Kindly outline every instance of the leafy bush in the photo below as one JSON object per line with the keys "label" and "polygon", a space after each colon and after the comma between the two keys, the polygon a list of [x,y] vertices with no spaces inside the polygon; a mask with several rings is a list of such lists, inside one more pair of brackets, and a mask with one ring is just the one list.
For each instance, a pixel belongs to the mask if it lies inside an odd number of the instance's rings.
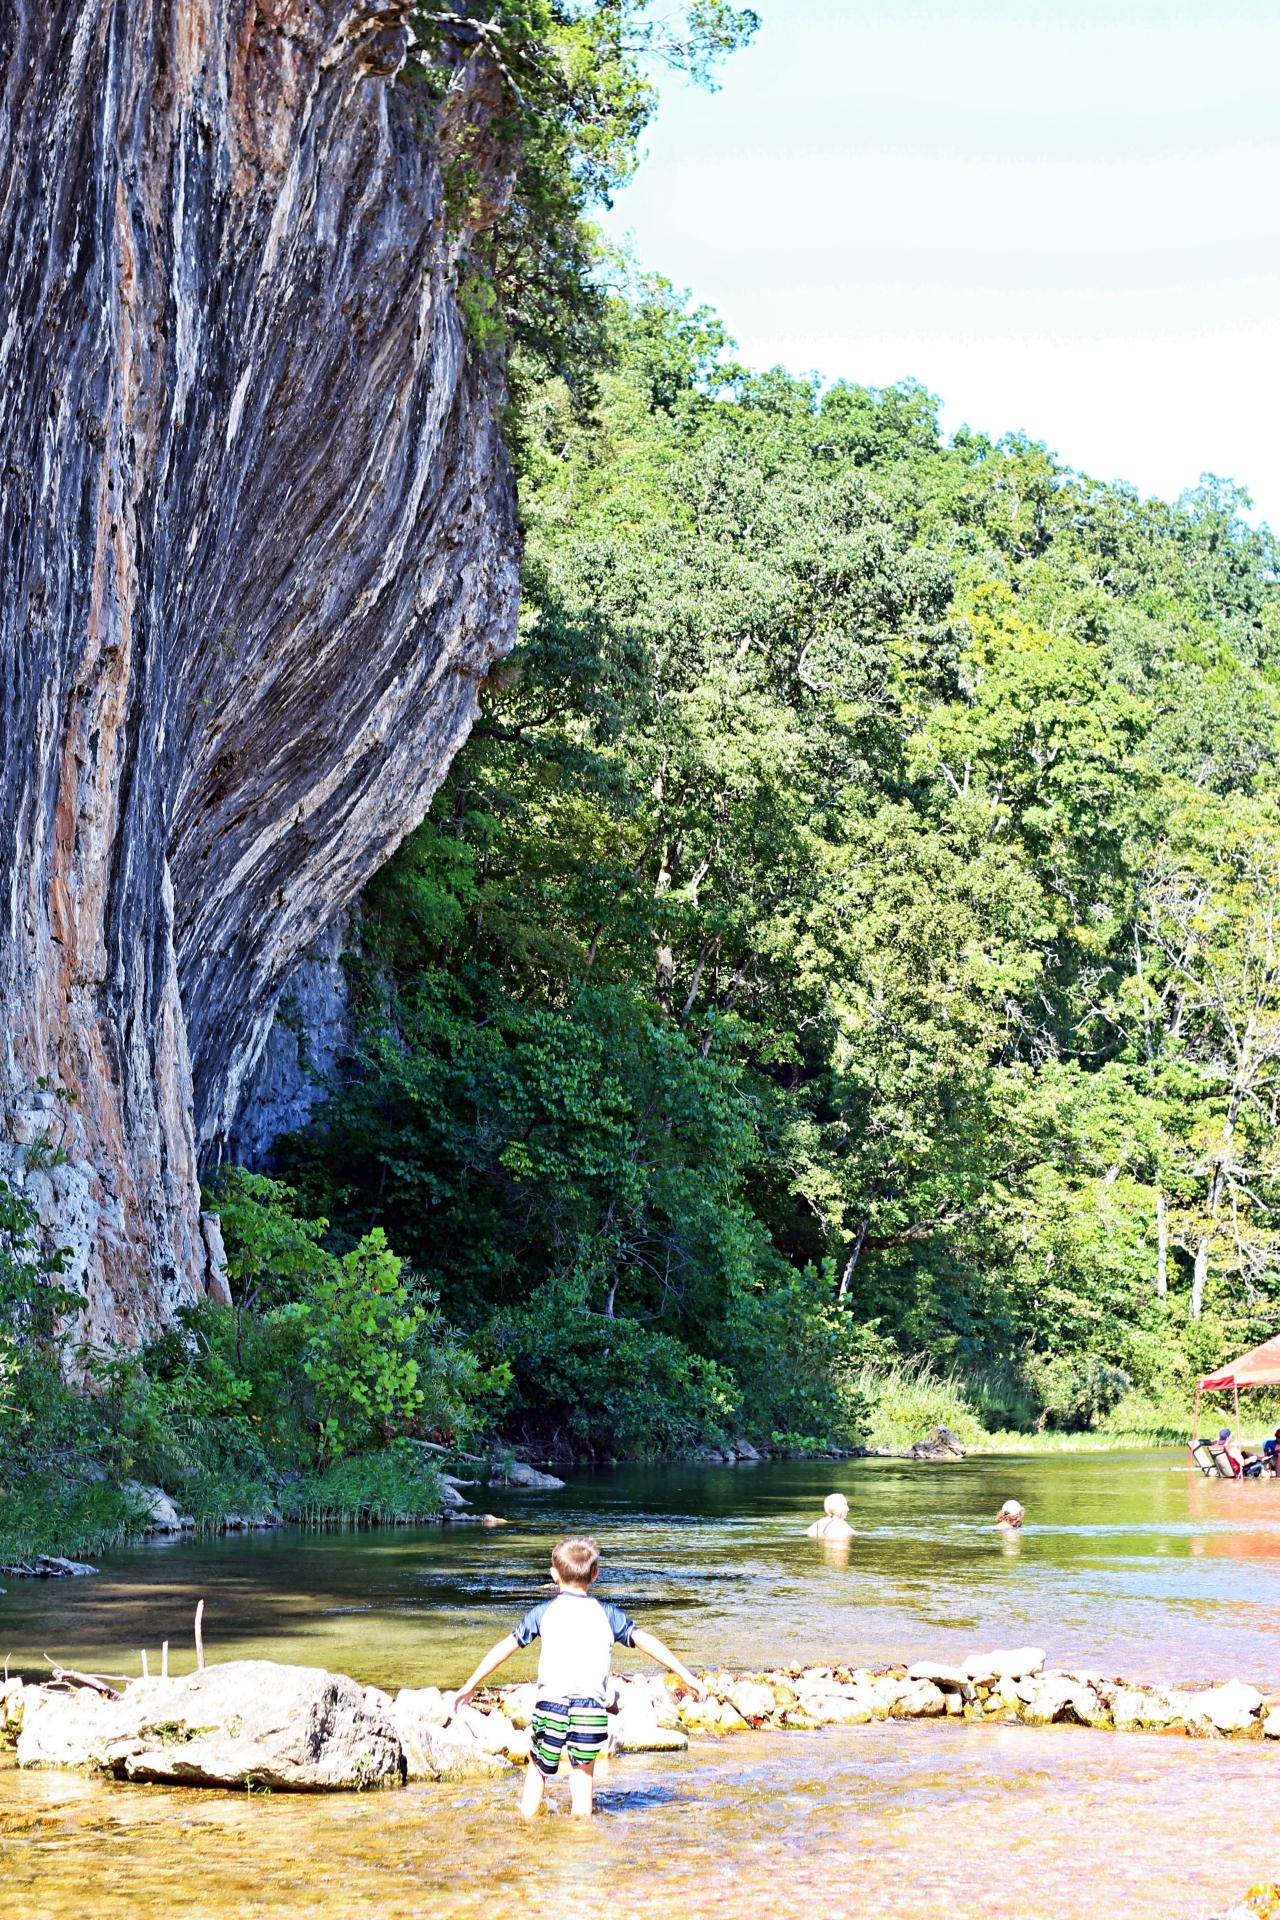
{"label": "leafy bush", "polygon": [[866,1443],[873,1448],[905,1448],[925,1437],[936,1424],[945,1424],[966,1447],[981,1447],[988,1435],[972,1408],[961,1382],[954,1376],[937,1378],[928,1359],[885,1366],[870,1364],[862,1370],[857,1384],[868,1411]]}

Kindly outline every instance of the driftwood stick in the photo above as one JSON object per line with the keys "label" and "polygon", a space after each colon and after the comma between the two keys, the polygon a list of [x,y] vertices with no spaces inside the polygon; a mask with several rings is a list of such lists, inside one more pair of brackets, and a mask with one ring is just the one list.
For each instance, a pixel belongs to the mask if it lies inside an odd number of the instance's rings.
{"label": "driftwood stick", "polygon": [[55,1683],[67,1683],[87,1687],[98,1692],[108,1699],[117,1699],[121,1697],[119,1690],[107,1679],[102,1676],[85,1673],[73,1668],[65,1667],[53,1662],[47,1654],[44,1657],[52,1669],[52,1676]]}
{"label": "driftwood stick", "polygon": [[195,1612],[194,1633],[198,1671],[203,1671],[205,1667],[205,1661],[202,1630],[202,1620],[205,1602],[202,1597],[197,1604]]}

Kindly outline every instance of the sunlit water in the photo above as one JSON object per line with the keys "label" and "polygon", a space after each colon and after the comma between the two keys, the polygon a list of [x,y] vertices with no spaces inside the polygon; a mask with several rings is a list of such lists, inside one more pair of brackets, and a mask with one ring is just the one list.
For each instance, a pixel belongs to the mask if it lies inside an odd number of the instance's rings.
{"label": "sunlit water", "polygon": [[[191,1667],[191,1612],[203,1595],[209,1658],[266,1657],[327,1666],[382,1685],[453,1684],[535,1596],[553,1539],[569,1530],[595,1532],[605,1554],[601,1588],[698,1664],[759,1665],[799,1658],[872,1663],[1035,1642],[1056,1662],[1151,1679],[1243,1678],[1280,1684],[1275,1572],[1280,1559],[1280,1485],[1192,1481],[1174,1454],[977,1459],[937,1468],[890,1461],[617,1471],[580,1476],[556,1495],[476,1490],[477,1503],[512,1520],[509,1528],[273,1535],[136,1549],[107,1557],[93,1581],[10,1584],[0,1604],[0,1642],[29,1678],[51,1658],[136,1674],[140,1648],[170,1639],[175,1672]],[[416,1787],[392,1795],[270,1799],[119,1786],[62,1775],[0,1772],[0,1884],[28,1914],[164,1915],[535,1914],[560,1905],[648,1915],[852,1913],[1068,1920],[1111,1913],[1196,1920],[1280,1868],[1273,1813],[1280,1756],[1272,1746],[1015,1728],[890,1723],[873,1727],[696,1741],[688,1755],[619,1759],[600,1789],[601,1818],[585,1832],[559,1817],[521,1828],[510,1783]],[[802,1536],[833,1486],[847,1493],[857,1535],[843,1560]],[[1013,1494],[1029,1509],[1023,1536],[1009,1542],[989,1529],[996,1507]],[[533,1673],[528,1654],[502,1676]]]}

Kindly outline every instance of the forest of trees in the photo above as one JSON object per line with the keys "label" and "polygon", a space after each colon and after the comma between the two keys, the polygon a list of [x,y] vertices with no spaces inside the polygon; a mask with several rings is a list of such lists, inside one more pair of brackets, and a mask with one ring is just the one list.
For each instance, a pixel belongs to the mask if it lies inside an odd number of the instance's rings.
{"label": "forest of trees", "polygon": [[611,364],[587,405],[557,376],[529,382],[519,419],[527,590],[522,644],[485,687],[481,719],[425,823],[366,892],[351,971],[361,1036],[347,1076],[316,1127],[283,1148],[282,1173],[345,1246],[380,1224],[486,1364],[512,1371],[504,1417],[513,1432],[597,1450],[664,1450],[728,1429],[801,1435],[848,1427],[858,1363],[924,1355],[966,1381],[990,1424],[1090,1425],[1124,1394],[1179,1396],[1202,1361],[1275,1330],[1280,834],[1275,768],[1280,640],[1276,542],[1243,519],[1240,491],[1209,479],[1172,507],[1067,471],[1026,438],[941,437],[933,398],[909,383],[880,392],[734,368],[717,318],[639,280],[610,301]]}

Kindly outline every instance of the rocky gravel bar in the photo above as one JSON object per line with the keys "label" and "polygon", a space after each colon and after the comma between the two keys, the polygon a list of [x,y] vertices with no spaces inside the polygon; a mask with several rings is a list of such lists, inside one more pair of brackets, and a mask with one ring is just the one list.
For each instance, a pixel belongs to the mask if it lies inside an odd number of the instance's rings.
{"label": "rocky gravel bar", "polygon": [[[0,1742],[15,1748],[19,1766],[81,1769],[141,1782],[317,1791],[394,1787],[411,1780],[454,1780],[502,1773],[528,1759],[536,1686],[530,1683],[483,1690],[466,1706],[436,1687],[387,1692],[323,1670],[259,1661],[232,1661],[177,1678],[114,1679],[65,1671],[46,1684],[9,1679],[0,1691]],[[608,1753],[680,1751],[693,1733],[721,1737],[754,1729],[814,1729],[891,1719],[1082,1726],[1107,1731],[1175,1733],[1203,1739],[1280,1739],[1280,1699],[1239,1680],[1198,1688],[1140,1685],[1094,1672],[1046,1667],[1044,1650],[1029,1647],[971,1655],[958,1665],[926,1661],[888,1667],[797,1665],[757,1672],[714,1670],[701,1675],[709,1694],[703,1701],[669,1677],[621,1675],[613,1683]]]}

